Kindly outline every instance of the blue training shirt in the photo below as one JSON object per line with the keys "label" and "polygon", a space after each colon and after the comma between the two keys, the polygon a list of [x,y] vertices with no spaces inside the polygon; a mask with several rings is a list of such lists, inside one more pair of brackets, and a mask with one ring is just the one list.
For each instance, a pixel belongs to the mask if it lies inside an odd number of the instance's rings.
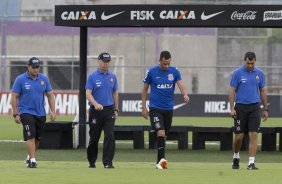
{"label": "blue training shirt", "polygon": [[174,94],[175,86],[176,82],[182,79],[179,70],[175,67],[169,67],[168,70],[161,70],[160,66],[158,65],[157,65],[148,70],[143,82],[150,85],[151,87],[150,96],[149,107],[154,108],[165,110],[173,110],[174,100]]}
{"label": "blue training shirt", "polygon": [[104,74],[98,69],[95,71],[88,77],[87,82],[85,88],[89,90],[92,90],[92,95],[97,102],[103,106],[110,106],[114,104],[113,95],[114,92],[118,90],[118,84],[117,79],[115,74],[110,71]]}
{"label": "blue training shirt", "polygon": [[248,104],[257,103],[261,102],[260,93],[260,89],[265,87],[265,76],[263,72],[259,68],[255,67],[253,71],[247,71],[247,70],[244,65],[235,70],[231,78],[230,85],[230,86],[235,88],[236,90],[235,103],[244,104]]}
{"label": "blue training shirt", "polygon": [[11,91],[19,94],[18,105],[19,113],[21,114],[26,113],[31,114],[37,116],[46,116],[45,107],[45,98],[44,96],[46,92],[48,92],[52,91],[52,88],[48,78],[46,75],[39,73],[36,79],[34,80],[29,76],[28,72],[26,72],[17,77],[14,83]]}

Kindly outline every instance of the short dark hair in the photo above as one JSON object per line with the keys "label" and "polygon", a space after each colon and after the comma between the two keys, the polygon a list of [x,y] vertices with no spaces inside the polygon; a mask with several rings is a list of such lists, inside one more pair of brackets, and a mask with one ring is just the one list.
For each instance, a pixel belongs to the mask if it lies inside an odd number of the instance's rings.
{"label": "short dark hair", "polygon": [[163,58],[166,59],[166,60],[171,58],[171,55],[169,51],[162,51],[160,54],[160,60],[159,58],[160,62]]}
{"label": "short dark hair", "polygon": [[247,52],[245,55],[244,59],[246,62],[247,57],[250,61],[251,60],[255,59],[256,61],[256,56],[254,52]]}

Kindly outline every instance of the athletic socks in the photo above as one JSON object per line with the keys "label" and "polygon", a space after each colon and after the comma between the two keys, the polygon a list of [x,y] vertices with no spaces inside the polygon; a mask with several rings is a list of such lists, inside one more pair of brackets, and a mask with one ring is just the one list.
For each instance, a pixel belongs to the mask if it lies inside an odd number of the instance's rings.
{"label": "athletic socks", "polygon": [[249,157],[249,161],[248,165],[249,165],[255,162],[255,157]]}
{"label": "athletic socks", "polygon": [[157,142],[158,140],[157,144],[158,142],[158,154],[157,163],[163,158],[165,158],[165,137],[157,137]]}
{"label": "athletic socks", "polygon": [[31,158],[30,161],[36,163],[36,162],[35,158]]}
{"label": "athletic socks", "polygon": [[240,156],[239,151],[238,153],[234,153],[233,158],[240,159]]}

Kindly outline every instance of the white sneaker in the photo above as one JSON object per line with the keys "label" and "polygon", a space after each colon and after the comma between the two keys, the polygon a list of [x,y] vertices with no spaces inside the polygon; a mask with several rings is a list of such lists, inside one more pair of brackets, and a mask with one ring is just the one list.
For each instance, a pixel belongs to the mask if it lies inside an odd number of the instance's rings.
{"label": "white sneaker", "polygon": [[163,169],[161,165],[160,164],[156,164],[156,169]]}
{"label": "white sneaker", "polygon": [[163,169],[167,169],[167,166],[168,164],[166,159],[162,158],[159,162],[158,165]]}

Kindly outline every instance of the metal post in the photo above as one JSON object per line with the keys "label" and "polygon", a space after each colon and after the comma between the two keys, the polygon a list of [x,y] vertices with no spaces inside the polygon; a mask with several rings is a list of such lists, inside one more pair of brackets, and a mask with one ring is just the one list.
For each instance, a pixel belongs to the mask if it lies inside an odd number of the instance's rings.
{"label": "metal post", "polygon": [[87,75],[87,27],[80,27],[80,74],[79,93],[79,143],[78,147],[81,148],[85,148],[86,144],[86,100],[85,87]]}

